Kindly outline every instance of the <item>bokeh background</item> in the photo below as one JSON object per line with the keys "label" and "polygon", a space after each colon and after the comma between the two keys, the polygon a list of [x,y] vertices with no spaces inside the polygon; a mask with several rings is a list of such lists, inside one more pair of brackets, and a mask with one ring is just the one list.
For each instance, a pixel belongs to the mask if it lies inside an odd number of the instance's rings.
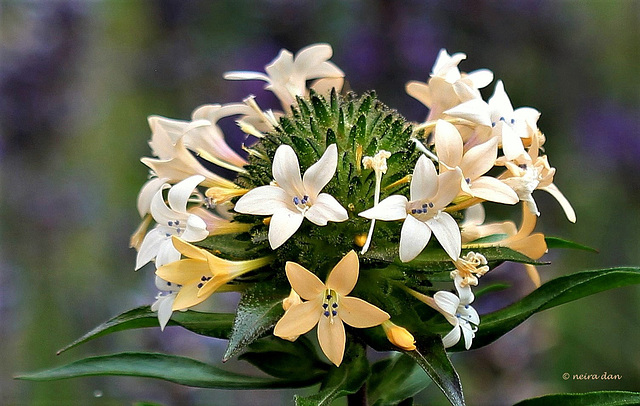
{"label": "bokeh background", "polygon": [[[22,1],[0,0],[0,403],[22,405],[118,405],[146,401],[169,405],[274,405],[291,403],[292,390],[235,392],[196,389],[140,378],[86,378],[48,383],[13,381],[14,374],[60,365],[85,356],[120,351],[161,351],[218,363],[225,344],[171,328],[116,333],[57,356],[55,351],[101,322],[132,307],[152,302],[156,291],[151,267],[134,273],[135,252],[128,247],[129,236],[139,221],[134,200],[148,173],[138,158],[149,154],[146,116],[156,114],[188,120],[193,109],[201,104],[237,101],[254,92],[263,106],[275,105],[273,97],[262,89],[262,83],[223,81],[222,73],[229,70],[262,70],[283,47],[294,52],[313,42],[328,42],[335,48],[333,61],[345,71],[351,88],[358,92],[376,88],[381,99],[412,120],[423,120],[428,110],[403,91],[407,80],[426,81],[439,48],[468,54],[460,69],[490,68],[503,81],[515,107],[532,106],[543,112],[538,124],[547,137],[546,150],[557,171],[556,182],[573,204],[579,217],[576,225],[567,222],[558,204],[543,192],[535,192],[543,214],[538,229],[600,249],[599,255],[574,251],[553,252],[546,257],[554,264],[540,269],[543,280],[581,270],[640,263],[640,2],[631,0],[573,1],[394,1],[390,0],[152,1]],[[636,285],[604,293],[539,314],[488,347],[453,355],[470,405],[500,405],[547,393],[640,389],[640,289]],[[482,312],[501,307],[532,290],[522,268],[502,266],[486,277],[514,283],[508,295],[479,298],[477,304]],[[616,381],[562,380],[564,372],[623,375]],[[417,399],[419,404],[446,404],[443,397],[432,385]],[[483,91],[486,99],[493,92],[493,85]],[[242,368],[242,362],[231,362],[229,368]],[[518,221],[519,211],[505,213]]]}

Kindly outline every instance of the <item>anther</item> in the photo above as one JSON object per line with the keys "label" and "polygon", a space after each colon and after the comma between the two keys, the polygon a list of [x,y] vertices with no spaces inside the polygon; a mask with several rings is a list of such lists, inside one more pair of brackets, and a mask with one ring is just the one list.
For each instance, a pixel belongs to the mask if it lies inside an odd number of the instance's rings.
{"label": "anther", "polygon": [[328,307],[328,304],[326,303],[325,303],[321,306],[325,309],[329,308]]}
{"label": "anther", "polygon": [[434,206],[435,205],[431,202],[428,203],[429,208],[433,208]]}
{"label": "anther", "polygon": [[202,288],[203,287],[203,283],[199,283],[197,286],[198,288]]}
{"label": "anther", "polygon": [[296,195],[293,199],[294,204],[297,205],[301,202],[300,201],[298,197]]}
{"label": "anther", "polygon": [[330,294],[326,296],[327,301],[328,300],[331,300],[332,296],[332,294],[331,296]]}
{"label": "anther", "polygon": [[333,315],[331,316],[336,316],[337,315],[337,311],[336,310],[332,310],[331,314]]}
{"label": "anther", "polygon": [[329,311],[326,311],[323,313],[325,317],[329,317],[330,314]]}
{"label": "anther", "polygon": [[338,307],[338,304],[337,303],[333,303],[332,306],[334,309]]}

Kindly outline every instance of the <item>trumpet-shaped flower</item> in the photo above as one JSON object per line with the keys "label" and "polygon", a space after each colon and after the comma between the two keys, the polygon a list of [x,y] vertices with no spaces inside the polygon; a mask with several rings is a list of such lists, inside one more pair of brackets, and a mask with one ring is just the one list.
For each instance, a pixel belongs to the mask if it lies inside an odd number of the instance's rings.
{"label": "trumpet-shaped flower", "polygon": [[225,79],[236,80],[262,80],[267,82],[266,89],[272,91],[281,102],[285,110],[290,110],[290,106],[295,103],[296,96],[304,96],[308,93],[306,82],[312,79],[321,79],[314,86],[319,92],[323,93],[334,87],[339,91],[342,86],[344,74],[334,63],[328,61],[331,57],[333,52],[331,46],[327,44],[316,44],[301,49],[294,58],[293,54],[285,49],[281,50],[279,54],[265,69],[266,73],[239,71],[229,72],[224,75]]}
{"label": "trumpet-shaped flower", "polygon": [[[151,214],[157,223],[156,227],[145,236],[138,252],[136,262],[136,270],[155,258],[157,267],[180,259],[180,254],[174,247],[170,238],[175,235],[192,242],[201,241],[209,235],[206,222],[198,216],[187,211],[187,203],[197,185],[203,181],[204,177],[196,175],[183,180],[172,187],[168,184],[164,184],[160,190],[156,193],[151,203]],[[168,195],[169,206],[166,205],[163,195],[163,190],[170,188]]]}
{"label": "trumpet-shaped flower", "polygon": [[479,89],[488,85],[493,79],[493,73],[486,69],[482,69],[468,73],[461,73],[458,68],[458,64],[467,56],[461,52],[449,56],[445,49],[441,49],[435,62],[428,83],[413,81],[407,83],[406,88],[407,93],[428,107],[430,111],[426,121],[436,120],[442,117],[444,111],[468,100],[481,99]]}
{"label": "trumpet-shaped flower", "polygon": [[461,337],[464,336],[465,347],[467,350],[471,347],[472,341],[475,336],[480,319],[476,310],[466,301],[452,293],[447,291],[440,291],[435,293],[433,299],[443,315],[454,328],[449,333],[443,337],[443,343],[445,348],[451,347],[458,343]]}
{"label": "trumpet-shaped flower", "polygon": [[470,100],[445,111],[447,115],[468,120],[486,127],[487,131],[478,131],[477,138],[472,144],[484,142],[488,138],[499,138],[504,154],[508,160],[523,159],[529,159],[524,148],[523,139],[529,139],[536,136],[537,128],[537,123],[540,113],[535,109],[528,107],[524,107],[514,110],[509,98],[504,89],[503,81],[498,81],[493,95],[487,103],[479,99]]}
{"label": "trumpet-shaped flower", "polygon": [[322,283],[318,277],[297,263],[287,262],[285,270],[291,286],[304,301],[300,303],[293,303],[274,327],[274,335],[285,339],[295,337],[307,332],[317,325],[317,333],[320,346],[326,356],[338,367],[341,363],[343,358],[346,341],[344,323],[356,328],[366,328],[379,325],[390,318],[389,314],[364,300],[355,297],[347,296],[355,287],[359,274],[359,262],[357,254],[352,250],[334,267],[327,278],[326,283]]}
{"label": "trumpet-shaped flower", "polygon": [[272,215],[269,225],[268,238],[272,249],[276,249],[289,239],[298,229],[305,217],[316,225],[322,226],[326,225],[328,221],[341,222],[348,219],[347,211],[334,197],[326,193],[320,193],[334,175],[336,170],[338,155],[336,144],[328,146],[323,156],[304,173],[304,177],[301,177],[297,155],[291,147],[283,144],[276,151],[273,161],[272,171],[275,185],[265,185],[251,190],[243,196],[236,202],[235,211],[239,213],[259,215]]}
{"label": "trumpet-shaped flower", "polygon": [[[494,138],[482,144],[476,145],[463,153],[463,139],[455,126],[443,120],[438,120],[435,129],[435,146],[440,163],[444,165],[444,169],[458,167],[462,172],[461,187],[464,192],[474,197],[490,201],[507,204],[516,204],[519,200],[517,194],[508,185],[493,177],[483,175],[494,167],[497,157],[497,148],[498,140]],[[443,166],[441,165],[441,173],[443,170]]]}
{"label": "trumpet-shaped flower", "polygon": [[454,260],[458,258],[461,250],[461,239],[458,225],[452,217],[443,210],[456,196],[460,189],[460,169],[450,171],[437,175],[434,164],[424,155],[418,159],[413,174],[410,186],[410,200],[401,195],[391,195],[372,208],[360,213],[362,217],[387,221],[404,220],[401,232],[399,254],[401,261],[406,262],[411,261],[422,251],[429,241],[433,233],[449,256]]}
{"label": "trumpet-shaped flower", "polygon": [[272,261],[272,257],[264,257],[252,260],[238,261],[227,260],[216,256],[206,250],[194,246],[173,235],[172,242],[175,247],[185,258],[160,267],[156,271],[156,275],[164,280],[181,286],[171,306],[172,311],[187,309],[204,301],[215,292],[220,290],[225,284],[246,273],[264,266]]}

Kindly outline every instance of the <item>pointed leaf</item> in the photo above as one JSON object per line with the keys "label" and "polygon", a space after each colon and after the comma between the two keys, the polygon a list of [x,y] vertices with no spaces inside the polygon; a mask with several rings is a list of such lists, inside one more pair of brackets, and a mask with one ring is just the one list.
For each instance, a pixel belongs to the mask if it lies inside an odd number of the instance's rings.
{"label": "pointed leaf", "polygon": [[560,238],[556,237],[551,237],[547,236],[545,239],[548,249],[557,248],[574,249],[587,251],[591,252],[598,253],[598,250],[575,242]]}
{"label": "pointed leaf", "polygon": [[257,282],[245,291],[238,305],[237,311],[227,349],[222,360],[225,361],[237,354],[254,341],[259,338],[268,330],[274,327],[276,323],[282,316],[284,312],[282,305],[282,300],[289,295],[289,291],[275,286],[273,282]]}
{"label": "pointed leaf", "polygon": [[[560,277],[546,283],[519,301],[505,308],[486,315],[482,315],[479,329],[473,342],[473,348],[479,348],[494,341],[514,328],[535,313],[606,290],[640,283],[640,268],[614,268],[601,270],[584,271]],[[452,350],[462,349],[457,345]]]}
{"label": "pointed leaf", "polygon": [[461,384],[460,379],[449,358],[444,348],[441,338],[438,336],[422,336],[416,338],[416,350],[407,352],[424,370],[445,395],[451,404],[455,406],[461,406],[465,405],[464,397]]}
{"label": "pointed leaf", "polygon": [[300,337],[294,342],[287,341],[273,336],[269,336],[259,340],[257,340],[248,347],[248,351],[240,355],[238,359],[247,361],[264,372],[275,377],[286,379],[294,377],[298,380],[308,381],[311,383],[317,383],[325,376],[329,368],[327,364],[320,361],[313,346],[309,340],[304,337]]}
{"label": "pointed leaf", "polygon": [[[132,329],[151,327],[159,327],[159,324],[156,312],[151,311],[149,306],[142,306],[125,312],[101,324],[85,334],[70,344],[59,350],[58,354],[85,342],[114,332]],[[227,338],[230,333],[233,319],[233,314],[221,313],[204,313],[192,311],[185,312],[174,312],[167,326],[180,326],[201,335],[218,338]]]}
{"label": "pointed leaf", "polygon": [[308,386],[307,382],[299,381],[294,378],[289,380],[255,377],[240,374],[223,370],[193,359],[157,353],[147,353],[131,352],[85,358],[60,367],[15,377],[19,379],[37,381],[48,381],[86,376],[105,375],[110,375],[144,377],[160,379],[188,386],[207,388],[234,389],[281,388]]}
{"label": "pointed leaf", "polygon": [[395,353],[392,357],[375,363],[372,367],[372,374],[368,382],[368,401],[375,406],[395,405],[404,400],[413,397],[427,387],[432,382],[425,373],[415,361],[406,354]]}
{"label": "pointed leaf", "polygon": [[349,341],[345,356],[340,367],[331,366],[326,378],[322,384],[319,392],[313,395],[304,397],[296,396],[295,401],[296,406],[329,406],[336,398],[356,393],[362,387],[369,375],[369,363],[366,357],[364,347],[360,344]]}
{"label": "pointed leaf", "polygon": [[525,400],[518,403],[514,406],[545,406],[550,405],[573,406],[614,406],[635,405],[640,404],[640,393],[636,392],[616,391],[598,391],[596,392],[557,394],[547,395]]}

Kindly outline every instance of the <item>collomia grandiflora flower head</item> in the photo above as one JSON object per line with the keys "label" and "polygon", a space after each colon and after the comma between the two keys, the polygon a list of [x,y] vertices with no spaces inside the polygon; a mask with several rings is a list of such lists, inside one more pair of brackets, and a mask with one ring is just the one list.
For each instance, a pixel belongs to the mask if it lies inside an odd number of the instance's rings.
{"label": "collomia grandiflora flower head", "polygon": [[[355,241],[357,236],[367,232],[371,221],[357,215],[373,205],[376,186],[376,172],[362,165],[363,157],[376,155],[381,150],[391,151],[387,160],[387,171],[382,179],[381,187],[388,194],[408,189],[409,183],[401,181],[407,176],[407,168],[415,166],[420,154],[411,138],[413,130],[402,116],[379,101],[373,92],[358,97],[352,94],[344,96],[333,90],[327,99],[313,91],[308,98],[298,97],[291,113],[283,117],[273,131],[267,133],[252,147],[246,171],[239,174],[236,182],[241,188],[264,193],[249,204],[245,204],[251,192],[236,201],[236,211],[242,213],[236,216],[236,221],[252,224],[251,237],[255,243],[274,248],[274,239],[278,240],[275,252],[280,264],[303,257],[308,264],[329,264],[337,262],[346,252],[359,248]],[[376,236],[382,240],[399,240],[399,224],[386,224],[376,227]],[[340,203],[317,211],[330,218],[324,221],[308,215],[316,205],[330,199]],[[308,190],[307,179],[324,176],[322,190]],[[274,229],[276,205],[291,213],[284,219],[278,219],[280,229]],[[291,172],[300,171],[290,179],[281,179],[284,165],[292,166]],[[328,154],[335,154],[335,161],[319,169],[319,165],[329,161]],[[288,150],[288,162],[283,162],[284,149]],[[321,173],[309,176],[311,171]],[[300,172],[304,175],[301,183]],[[285,233],[287,239],[280,238]]]}

